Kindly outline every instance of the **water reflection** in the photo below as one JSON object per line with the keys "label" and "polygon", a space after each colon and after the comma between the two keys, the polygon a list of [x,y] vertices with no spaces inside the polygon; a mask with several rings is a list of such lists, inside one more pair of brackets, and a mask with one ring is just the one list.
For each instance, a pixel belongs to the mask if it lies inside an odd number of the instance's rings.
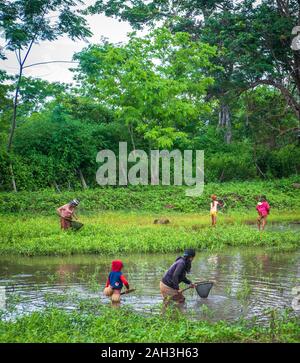
{"label": "water reflection", "polygon": [[[218,253],[198,253],[194,261],[190,278],[194,281],[202,279],[216,281],[207,299],[201,299],[193,289],[189,290],[185,293],[186,301],[184,309],[197,318],[215,321],[226,319],[232,321],[241,317],[250,318],[256,317],[260,321],[266,321],[268,315],[265,309],[272,308],[283,309],[290,306],[293,299],[292,288],[300,285],[300,252],[286,253],[269,253],[262,249],[233,249]],[[103,304],[110,304],[109,300],[102,293],[110,269],[111,257],[86,256],[54,257],[0,257],[0,285],[6,286],[8,306],[16,308],[14,314],[22,314],[41,309],[47,306],[58,306],[67,309],[76,309],[82,299],[98,298]],[[157,255],[114,256],[124,260],[124,267],[123,271],[129,282],[130,286],[136,288],[136,292],[122,296],[122,304],[131,306],[136,310],[141,312],[150,311],[154,313],[160,313],[162,300],[159,289],[159,282],[165,271],[178,255]]]}

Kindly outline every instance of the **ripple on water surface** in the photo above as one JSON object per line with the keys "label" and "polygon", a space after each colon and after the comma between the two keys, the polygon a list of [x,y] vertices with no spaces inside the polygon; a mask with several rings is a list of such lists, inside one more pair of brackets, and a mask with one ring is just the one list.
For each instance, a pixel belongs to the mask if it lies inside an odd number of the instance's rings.
{"label": "ripple on water surface", "polygon": [[[185,293],[186,299],[185,311],[195,319],[207,319],[212,321],[223,320],[233,321],[239,318],[255,318],[261,322],[267,321],[269,314],[267,310],[274,308],[281,310],[291,307],[293,297],[292,288],[300,285],[300,251],[287,253],[277,252],[267,252],[262,249],[231,249],[217,253],[198,253],[193,263],[190,278],[195,281],[201,279],[213,279],[215,283],[207,299],[201,299],[194,290],[189,290]],[[108,299],[101,294],[109,272],[111,260],[98,256],[83,256],[59,257],[28,257],[0,256],[0,284],[6,286],[7,308],[7,317],[15,316],[43,309],[48,306],[56,306],[71,310],[78,308],[80,301],[87,299],[97,299],[104,304],[109,304]],[[165,270],[175,261],[176,255],[155,254],[151,255],[119,256],[124,262],[124,273],[129,281],[131,286],[136,288],[136,292],[124,296],[122,303],[133,307],[136,311],[145,312],[159,313],[162,300],[159,290],[159,282]]]}

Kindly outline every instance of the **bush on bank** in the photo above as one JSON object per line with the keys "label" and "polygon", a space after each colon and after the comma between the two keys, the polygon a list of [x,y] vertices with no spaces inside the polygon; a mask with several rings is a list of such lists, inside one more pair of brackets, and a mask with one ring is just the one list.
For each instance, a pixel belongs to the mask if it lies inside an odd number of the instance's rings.
{"label": "bush on bank", "polygon": [[99,212],[105,210],[140,210],[157,212],[170,210],[184,212],[196,212],[209,210],[210,200],[210,195],[215,194],[226,202],[226,210],[237,210],[254,209],[260,195],[266,195],[273,209],[284,210],[294,210],[300,208],[300,188],[295,188],[295,184],[300,183],[300,178],[285,179],[265,181],[239,182],[213,183],[205,185],[203,194],[198,197],[187,197],[185,193],[186,187],[180,186],[144,186],[112,187],[100,187],[92,189],[82,190],[66,191],[59,193],[52,190],[47,190],[35,192],[0,193],[0,213],[40,213],[52,215],[57,207],[67,202],[75,197],[81,200],[80,209],[83,213],[87,211]]}

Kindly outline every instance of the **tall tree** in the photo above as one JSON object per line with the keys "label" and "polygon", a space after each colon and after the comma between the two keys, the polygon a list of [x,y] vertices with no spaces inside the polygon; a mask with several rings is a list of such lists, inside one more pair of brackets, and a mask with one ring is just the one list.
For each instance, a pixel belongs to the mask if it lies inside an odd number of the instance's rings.
{"label": "tall tree", "polygon": [[[17,78],[16,88],[14,93],[13,108],[13,113],[7,148],[9,154],[12,147],[13,138],[16,126],[19,95],[24,69],[28,67],[34,66],[34,64],[26,65],[28,57],[34,45],[46,40],[53,41],[63,35],[68,35],[72,40],[84,38],[91,35],[85,19],[76,6],[81,5],[85,2],[81,0],[17,0],[15,1],[5,0],[0,2],[0,27],[3,30],[6,43],[4,49],[15,53],[19,68]],[[13,173],[12,163],[10,165],[12,180],[13,190],[17,191]]]}
{"label": "tall tree", "polygon": [[215,60],[217,64],[222,66],[225,71],[215,76],[216,81],[211,93],[220,99],[220,126],[225,126],[229,128],[226,138],[230,142],[230,102],[247,89],[265,85],[278,89],[285,99],[287,104],[300,121],[300,50],[290,48],[295,35],[292,35],[292,29],[296,35],[300,28],[293,28],[300,25],[300,4],[298,0],[263,0],[259,2],[252,0],[239,1],[229,0],[199,0],[195,1],[159,0],[154,0],[147,2],[140,0],[123,1],[109,0],[97,0],[89,9],[90,13],[102,12],[109,16],[116,16],[123,20],[129,21],[133,27],[140,28],[146,25],[152,26],[159,22],[163,22],[173,31],[187,31],[196,39],[200,39],[218,47],[219,53]]}
{"label": "tall tree", "polygon": [[128,128],[131,135],[132,146],[135,150],[134,133],[142,135],[143,139],[148,141],[150,146],[170,148],[176,140],[186,137],[185,128],[191,123],[202,124],[211,110],[212,102],[205,100],[207,90],[213,83],[213,78],[208,75],[214,68],[210,60],[215,54],[215,48],[203,43],[191,41],[189,33],[178,32],[174,35],[168,30],[164,28],[156,30],[143,38],[139,38],[135,34],[131,34],[129,42],[124,45],[114,45],[105,41],[99,45],[93,45],[74,56],[79,62],[77,79],[81,82],[83,92],[108,105]]}

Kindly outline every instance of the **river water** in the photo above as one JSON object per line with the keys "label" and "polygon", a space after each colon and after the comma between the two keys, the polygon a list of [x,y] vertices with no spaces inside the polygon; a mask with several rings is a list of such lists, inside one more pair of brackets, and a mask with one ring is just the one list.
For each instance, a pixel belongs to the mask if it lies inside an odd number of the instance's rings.
{"label": "river water", "polygon": [[[192,265],[192,271],[188,278],[195,281],[203,279],[216,281],[207,299],[201,299],[194,290],[189,290],[185,293],[186,299],[185,311],[198,319],[207,319],[211,321],[223,320],[234,321],[241,317],[246,319],[255,318],[260,323],[267,322],[270,314],[269,309],[275,308],[279,310],[290,308],[293,299],[292,288],[300,285],[300,251],[294,252],[275,252],[259,248],[239,248],[223,250],[216,253],[208,252],[198,253]],[[6,293],[6,312],[3,316],[8,319],[20,315],[43,309],[47,306],[58,306],[69,310],[77,309],[82,299],[98,299],[104,304],[109,304],[108,300],[102,293],[110,268],[111,258],[93,255],[65,257],[34,257],[0,256],[0,285]],[[135,311],[157,313],[162,309],[160,305],[162,301],[159,290],[159,282],[165,271],[173,262],[178,255],[162,254],[148,255],[115,256],[123,260],[125,266],[123,271],[129,282],[131,287],[137,288],[135,292],[127,295],[122,299],[122,305],[130,305]]]}

